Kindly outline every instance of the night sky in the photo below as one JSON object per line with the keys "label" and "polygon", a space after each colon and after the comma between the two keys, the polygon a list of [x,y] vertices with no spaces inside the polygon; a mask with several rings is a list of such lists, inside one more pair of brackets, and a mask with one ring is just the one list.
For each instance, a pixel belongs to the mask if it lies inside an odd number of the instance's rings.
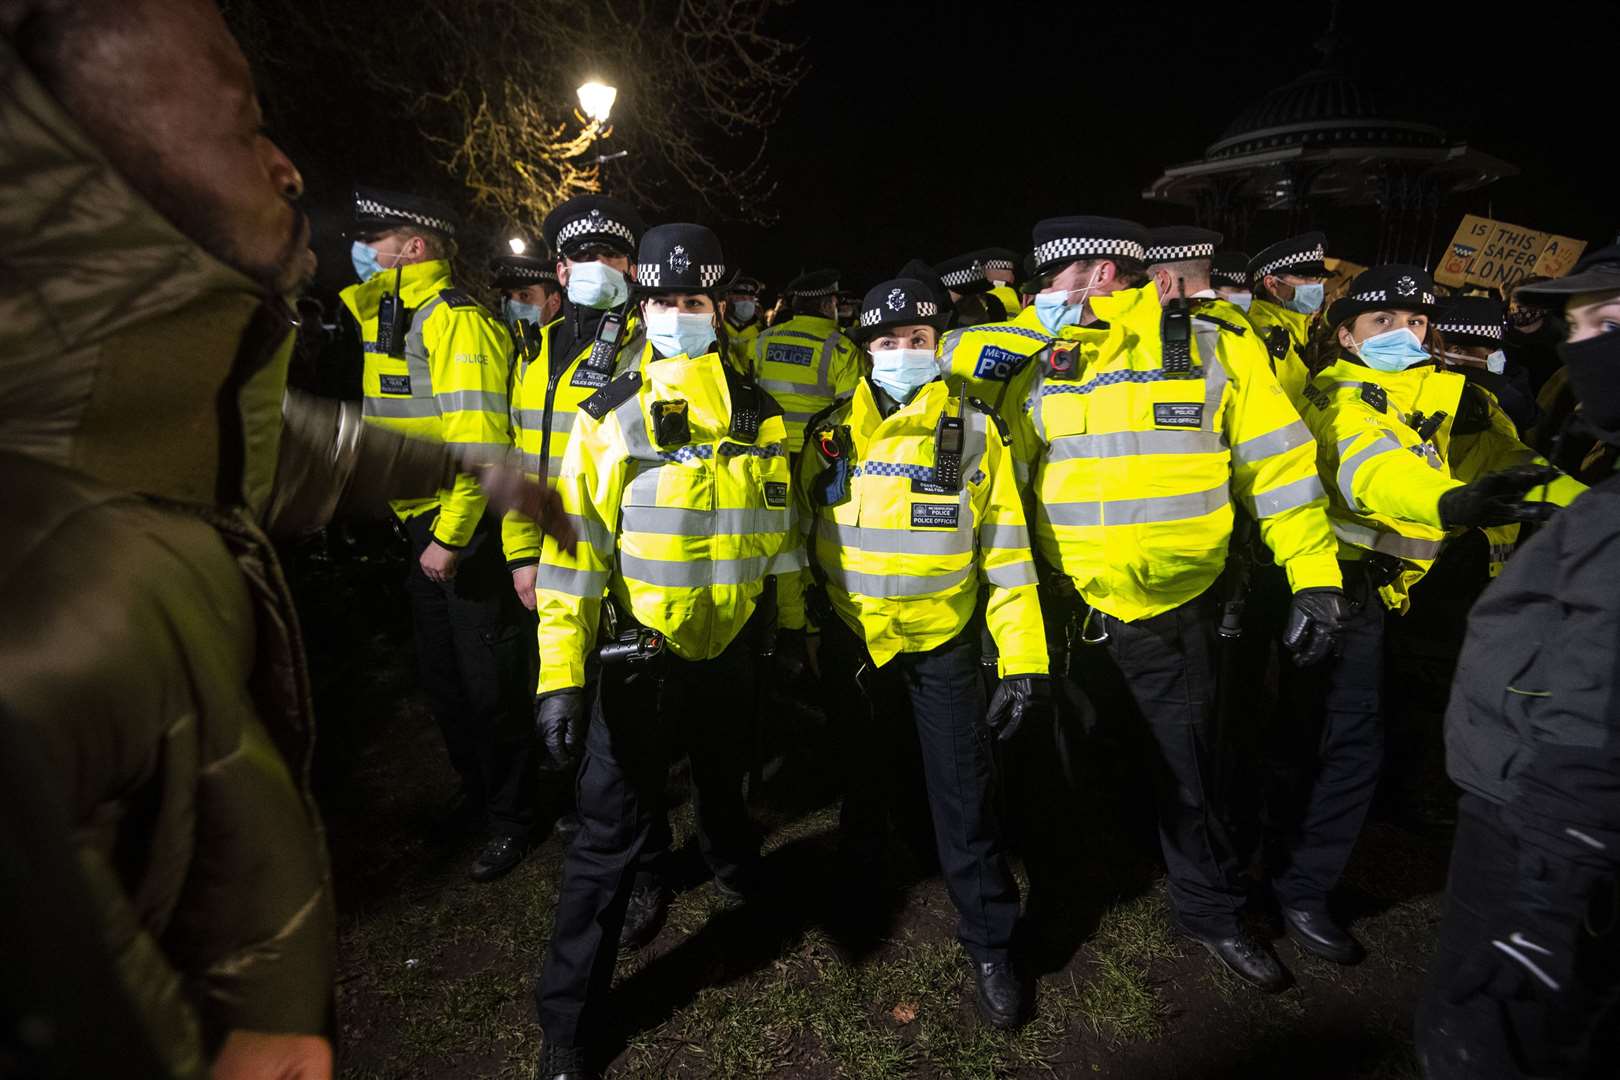
{"label": "night sky", "polygon": [[[1052,214],[1093,212],[1126,216],[1151,224],[1191,220],[1190,210],[1147,203],[1139,193],[1166,165],[1199,158],[1241,110],[1321,62],[1313,43],[1327,27],[1326,4],[1205,5],[1168,19],[1157,5],[910,4],[814,0],[782,14],[777,32],[803,41],[812,70],[788,104],[771,140],[779,221],[769,229],[711,219],[679,197],[650,221],[696,216],[718,230],[732,260],[775,285],[806,267],[839,266],[849,287],[865,288],[916,254],[932,260],[988,244],[1026,249],[1032,221]],[[1611,171],[1598,163],[1613,158],[1617,10],[1612,4],[1552,4],[1498,18],[1484,5],[1369,5],[1346,9],[1340,23],[1354,73],[1397,116],[1422,120],[1522,168],[1521,174],[1470,194],[1442,213],[1440,244],[1466,210],[1603,244],[1620,224]],[[334,146],[330,133],[364,128],[373,118],[345,115],[341,92],[312,127],[278,134],[306,170],[327,284],[336,287],[347,259],[333,233],[341,224],[348,180],[374,160],[365,139]],[[1366,261],[1371,233],[1330,242],[1331,253]],[[1262,217],[1250,242],[1275,238]],[[281,116],[280,126],[296,129],[299,118]]]}

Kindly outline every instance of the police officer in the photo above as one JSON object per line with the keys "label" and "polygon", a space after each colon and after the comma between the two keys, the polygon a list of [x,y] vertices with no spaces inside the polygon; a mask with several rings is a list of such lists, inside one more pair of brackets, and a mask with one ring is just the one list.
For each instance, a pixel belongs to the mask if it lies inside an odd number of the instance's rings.
{"label": "police officer", "polygon": [[1257,520],[1261,537],[1287,571],[1295,596],[1285,642],[1302,662],[1317,662],[1332,648],[1340,613],[1341,579],[1315,468],[1315,449],[1250,335],[1193,318],[1181,301],[1163,302],[1155,283],[1142,284],[1147,231],[1130,222],[1092,216],[1042,220],[1034,229],[1034,253],[1043,288],[1031,306],[1050,338],[1023,407],[1037,453],[1033,475],[1038,548],[1045,561],[1064,574],[1089,610],[1074,663],[1081,681],[1122,677],[1154,747],[1149,753],[1175,922],[1236,975],[1268,991],[1287,982],[1279,963],[1238,921],[1245,894],[1221,819],[1207,789],[1214,740],[1215,602],[1211,589],[1225,565],[1236,501]]}
{"label": "police officer", "polygon": [[739,275],[729,286],[725,297],[724,308],[725,327],[730,359],[742,372],[748,370],[755,340],[765,325],[760,306],[760,297],[764,284],[754,277]]}
{"label": "police officer", "polygon": [[501,295],[501,317],[514,339],[513,384],[518,384],[527,365],[539,354],[541,346],[541,330],[557,317],[562,303],[562,291],[558,284],[554,263],[549,257],[511,254],[498,256],[491,261],[492,285]]}
{"label": "police officer", "polygon": [[[1620,984],[1620,930],[1614,912],[1620,861],[1620,741],[1615,674],[1616,632],[1620,620],[1620,479],[1612,475],[1579,498],[1525,546],[1473,609],[1445,720],[1448,773],[1463,791],[1436,960],[1417,1016],[1417,1048],[1430,1080],[1463,1080],[1470,1077],[1613,1076],[1620,1070],[1613,1033],[1614,1004]],[[1567,277],[1527,287],[1525,298],[1560,303],[1571,339],[1559,349],[1587,429],[1608,446],[1620,446],[1620,280],[1620,247],[1588,254]]]}
{"label": "police officer", "polygon": [[[1047,654],[1023,509],[1001,423],[982,403],[967,403],[940,380],[934,349],[946,308],[924,282],[903,278],[884,282],[866,293],[857,331],[872,352],[873,374],[811,424],[796,475],[813,565],[833,611],[823,627],[822,664],[829,697],[841,705],[829,713],[842,732],[849,772],[841,826],[846,841],[865,841],[880,858],[884,793],[893,790],[894,755],[883,751],[897,740],[884,731],[910,713],[920,741],[928,802],[946,885],[960,916],[958,936],[974,962],[977,1008],[991,1025],[1008,1029],[1026,1019],[1029,1001],[1010,954],[1019,905],[992,799],[991,736],[1009,738],[1047,699]],[[989,586],[988,624],[999,648],[999,684],[986,721],[975,610],[982,580]],[[785,629],[802,627],[802,613],[785,606],[780,615]]]}
{"label": "police officer", "polygon": [[1022,306],[1017,287],[1018,255],[1006,248],[985,248],[975,253],[984,269],[984,273],[991,283],[991,294],[1001,302],[1007,317],[1014,315]]}
{"label": "police officer", "polygon": [[1274,243],[1256,254],[1247,268],[1253,298],[1247,315],[1271,355],[1273,371],[1296,410],[1304,410],[1302,394],[1311,374],[1305,357],[1314,318],[1323,308],[1327,270],[1324,263],[1326,236],[1319,232],[1310,232]]}
{"label": "police officer", "polygon": [[1018,310],[1016,303],[1010,312],[1002,298],[993,291],[993,285],[977,252],[971,252],[944,260],[933,267],[934,274],[949,292],[949,299],[954,313],[949,324],[952,328],[1002,322]]}
{"label": "police officer", "polygon": [[1249,254],[1239,251],[1215,252],[1211,261],[1210,272],[1211,284],[1217,296],[1239,308],[1247,315],[1253,300],[1248,274]]}
{"label": "police officer", "polygon": [[[464,474],[435,497],[393,503],[412,544],[413,562],[407,583],[423,687],[460,777],[467,804],[485,816],[493,835],[469,871],[475,881],[492,881],[522,860],[533,822],[527,693],[528,657],[522,614],[503,568],[497,526],[474,477]],[[361,329],[364,343],[364,420],[409,435],[485,452],[498,461],[510,448],[508,389],[511,342],[497,321],[451,281],[449,258],[454,254],[455,221],[448,208],[432,199],[361,187],[355,191],[352,260],[360,283],[344,289],[340,297]]]}
{"label": "police officer", "polygon": [[[1363,948],[1328,912],[1329,895],[1343,873],[1372,800],[1382,758],[1381,704],[1384,610],[1407,611],[1410,590],[1428,571],[1450,531],[1544,519],[1549,505],[1567,503],[1583,486],[1556,473],[1494,421],[1500,409],[1457,374],[1439,369],[1427,344],[1438,303],[1432,280],[1420,267],[1388,264],[1361,273],[1328,312],[1339,356],[1306,387],[1304,419],[1318,442],[1319,473],[1331,499],[1329,510],[1349,599],[1338,653],[1315,671],[1302,673],[1306,696],[1291,728],[1293,772],[1271,801],[1271,889],[1282,909],[1287,932],[1303,949],[1337,963],[1358,963]],[[1457,449],[1463,437],[1478,444],[1465,458]],[[1536,503],[1525,498],[1546,483]]]}
{"label": "police officer", "polygon": [[861,298],[859,294],[851,290],[840,289],[837,293],[837,320],[840,328],[847,331],[852,327],[858,314]]}
{"label": "police officer", "polygon": [[[535,992],[545,1040],[540,1077],[588,1076],[586,1056],[603,1034],[618,939],[640,852],[652,831],[668,769],[667,738],[672,723],[681,723],[688,743],[705,854],[723,897],[738,902],[757,887],[758,849],[742,798],[743,746],[756,668],[751,629],[769,573],[802,565],[802,547],[789,541],[793,531],[785,423],[776,403],[719,354],[719,302],[727,268],[717,237],[701,225],[673,224],[649,229],[640,244],[636,276],[651,361],[628,370],[584,403],[557,484],[568,514],[576,515],[585,536],[571,552],[546,541],[537,592],[543,656],[537,726],[546,760],[560,766],[584,747],[577,792],[583,828],[565,858],[553,939]],[[596,649],[609,604],[622,647],[648,660],[605,665],[588,722],[583,689],[587,657]],[[660,717],[661,696],[681,702],[684,716]]]}

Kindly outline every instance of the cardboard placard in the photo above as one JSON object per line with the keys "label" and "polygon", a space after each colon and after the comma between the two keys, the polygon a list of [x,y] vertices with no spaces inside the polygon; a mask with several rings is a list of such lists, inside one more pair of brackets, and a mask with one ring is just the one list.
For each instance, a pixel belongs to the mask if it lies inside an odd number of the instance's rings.
{"label": "cardboard placard", "polygon": [[1455,288],[1465,285],[1482,286],[1504,292],[1516,282],[1531,276],[1559,277],[1567,273],[1585,249],[1586,242],[1473,215],[1465,215],[1441,259],[1434,276],[1438,283]]}

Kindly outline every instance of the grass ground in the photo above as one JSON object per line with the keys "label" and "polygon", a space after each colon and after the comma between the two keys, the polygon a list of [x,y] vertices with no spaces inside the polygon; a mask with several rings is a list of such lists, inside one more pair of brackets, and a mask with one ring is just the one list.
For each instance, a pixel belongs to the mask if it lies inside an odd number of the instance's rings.
{"label": "grass ground", "polygon": [[[616,977],[613,1076],[1280,1078],[1418,1078],[1407,1031],[1439,913],[1446,850],[1434,831],[1379,821],[1369,826],[1346,884],[1346,910],[1372,955],[1358,968],[1341,968],[1306,956],[1261,920],[1296,981],[1285,993],[1266,997],[1218,971],[1201,949],[1173,936],[1151,835],[1100,791],[1064,829],[1076,839],[1071,871],[1046,894],[1025,943],[1041,975],[1039,1015],[1023,1032],[1005,1036],[982,1027],[973,1015],[970,971],[954,939],[954,910],[927,861],[899,845],[880,877],[857,890],[838,878],[833,850],[837,818],[820,718],[785,696],[770,710],[784,751],[755,807],[766,838],[770,890],[762,903],[723,912],[695,850],[681,771],[670,778],[677,851],[676,900],[658,940],[640,953],[622,957]],[[549,934],[562,852],[549,838],[511,876],[491,885],[473,885],[463,876],[481,840],[444,833],[437,819],[454,786],[439,738],[411,684],[408,625],[388,568],[371,565],[335,572],[305,565],[299,574],[323,728],[320,783],[330,833],[340,916],[340,1072],[350,1080],[531,1076],[540,1043],[530,992]]]}

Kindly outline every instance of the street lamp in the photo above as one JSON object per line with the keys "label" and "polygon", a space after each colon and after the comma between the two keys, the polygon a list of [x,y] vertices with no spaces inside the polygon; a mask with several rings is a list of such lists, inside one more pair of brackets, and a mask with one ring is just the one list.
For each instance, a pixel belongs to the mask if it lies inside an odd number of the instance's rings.
{"label": "street lamp", "polygon": [[606,125],[617,94],[616,88],[593,79],[579,86],[576,91],[582,112],[594,125]]}
{"label": "street lamp", "polygon": [[522,238],[514,237],[509,240],[509,245],[513,254],[520,256],[525,253],[527,246],[526,242]]}

